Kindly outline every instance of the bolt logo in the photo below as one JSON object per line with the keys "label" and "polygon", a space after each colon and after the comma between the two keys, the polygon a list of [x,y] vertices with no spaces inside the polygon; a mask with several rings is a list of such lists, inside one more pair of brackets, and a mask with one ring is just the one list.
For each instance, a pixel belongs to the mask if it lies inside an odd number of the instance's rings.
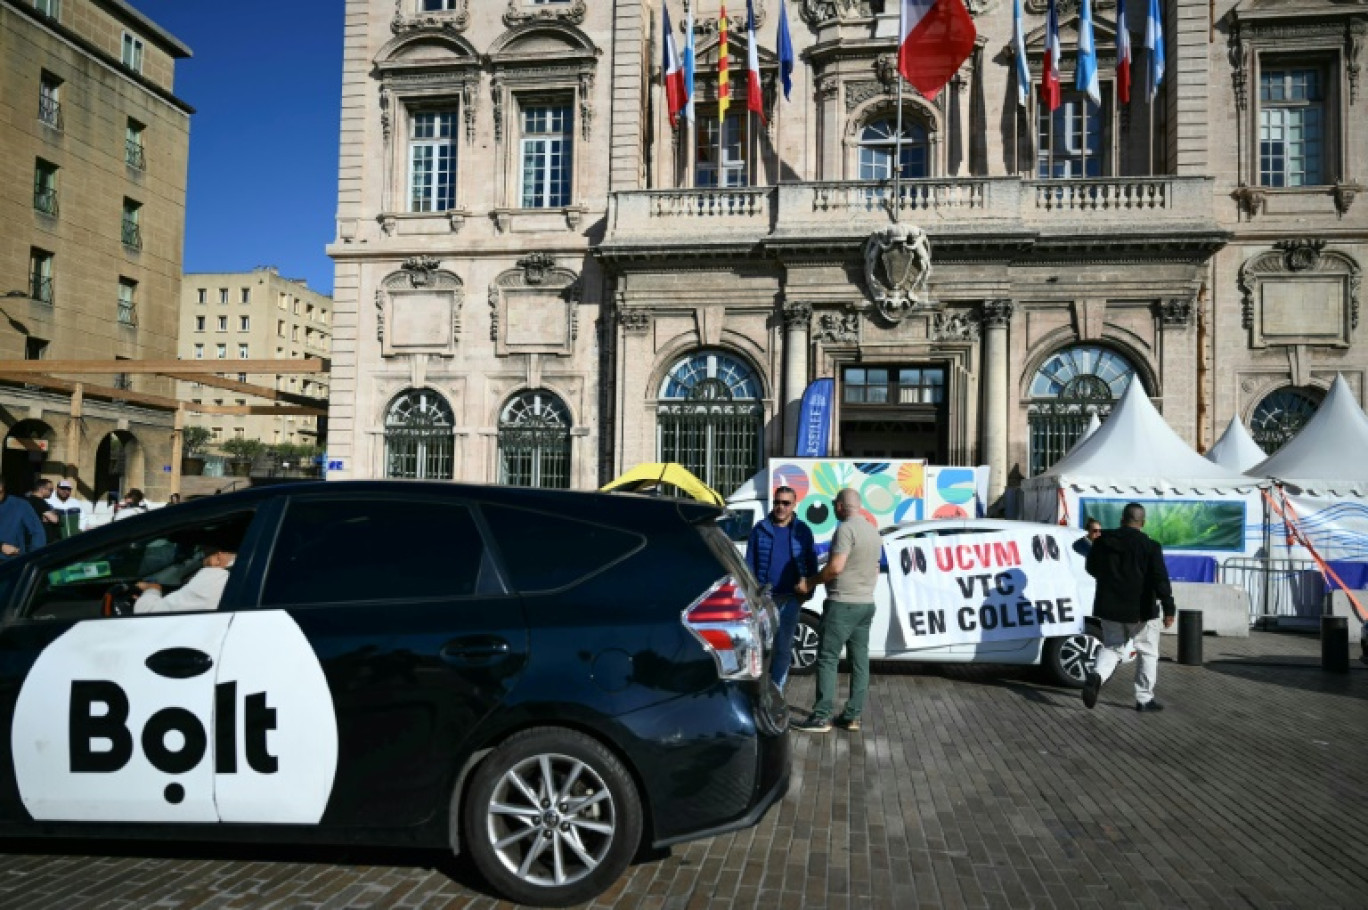
{"label": "bolt logo", "polygon": [[211,613],[89,621],[74,626],[45,649],[26,678],[16,706],[10,741],[19,788],[28,813],[40,820],[317,823],[331,794],[337,761],[337,730],[330,692],[318,661],[299,627],[282,611],[234,614]]}

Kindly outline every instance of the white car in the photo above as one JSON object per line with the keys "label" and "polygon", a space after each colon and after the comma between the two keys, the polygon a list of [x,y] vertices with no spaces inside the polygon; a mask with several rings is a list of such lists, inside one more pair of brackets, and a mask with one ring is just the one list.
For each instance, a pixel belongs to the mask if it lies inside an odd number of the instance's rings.
{"label": "white car", "polygon": [[[1080,688],[1101,644],[1088,634],[915,648],[907,648],[893,610],[893,597],[886,566],[882,568],[875,593],[876,611],[870,632],[870,658],[875,659],[947,663],[978,663],[1043,666],[1050,678],[1058,684]],[[1060,550],[1071,548],[1086,535],[1082,530],[1062,526],[997,519],[950,519],[906,522],[879,532],[886,542],[1011,531],[1043,535],[1056,542]],[[794,635],[792,673],[803,674],[814,672],[817,659],[822,606],[826,598],[824,587],[819,587],[802,609]],[[1079,597],[1086,613],[1090,613],[1095,587],[1093,579],[1084,572],[1082,556],[1075,558]]]}

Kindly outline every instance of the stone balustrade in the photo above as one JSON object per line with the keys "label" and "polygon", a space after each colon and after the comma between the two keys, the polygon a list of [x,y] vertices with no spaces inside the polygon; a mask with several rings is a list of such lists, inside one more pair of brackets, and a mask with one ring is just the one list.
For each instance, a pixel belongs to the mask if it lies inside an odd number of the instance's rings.
{"label": "stone balustrade", "polygon": [[[1037,231],[1041,233],[1122,230],[1133,233],[1152,223],[1157,230],[1187,223],[1198,229],[1214,226],[1212,180],[1208,177],[1151,176],[1123,178],[1029,180],[1017,177],[920,179],[901,182],[897,195],[899,220],[921,225],[934,234],[940,225],[957,232],[971,232],[976,225],[1002,230]],[[769,236],[841,236],[873,230],[889,222],[889,205],[895,190],[889,181],[789,182],[772,187],[628,191],[611,195],[607,243],[657,242],[662,234],[684,241],[712,236],[760,241]]]}

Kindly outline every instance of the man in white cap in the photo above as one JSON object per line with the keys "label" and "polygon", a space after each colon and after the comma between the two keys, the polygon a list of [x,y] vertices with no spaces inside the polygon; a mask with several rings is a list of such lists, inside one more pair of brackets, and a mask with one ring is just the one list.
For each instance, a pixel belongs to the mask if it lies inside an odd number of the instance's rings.
{"label": "man in white cap", "polygon": [[58,481],[54,492],[48,503],[59,517],[60,539],[70,537],[85,529],[91,506],[74,495],[74,484],[69,478]]}

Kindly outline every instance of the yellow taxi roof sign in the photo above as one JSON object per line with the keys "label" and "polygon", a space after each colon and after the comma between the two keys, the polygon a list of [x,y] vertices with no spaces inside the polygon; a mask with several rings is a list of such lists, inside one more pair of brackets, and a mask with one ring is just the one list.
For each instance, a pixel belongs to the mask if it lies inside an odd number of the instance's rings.
{"label": "yellow taxi roof sign", "polygon": [[696,500],[725,509],[724,498],[678,463],[643,463],[632,468],[609,483],[600,488],[602,492],[646,492],[666,485],[674,487]]}

